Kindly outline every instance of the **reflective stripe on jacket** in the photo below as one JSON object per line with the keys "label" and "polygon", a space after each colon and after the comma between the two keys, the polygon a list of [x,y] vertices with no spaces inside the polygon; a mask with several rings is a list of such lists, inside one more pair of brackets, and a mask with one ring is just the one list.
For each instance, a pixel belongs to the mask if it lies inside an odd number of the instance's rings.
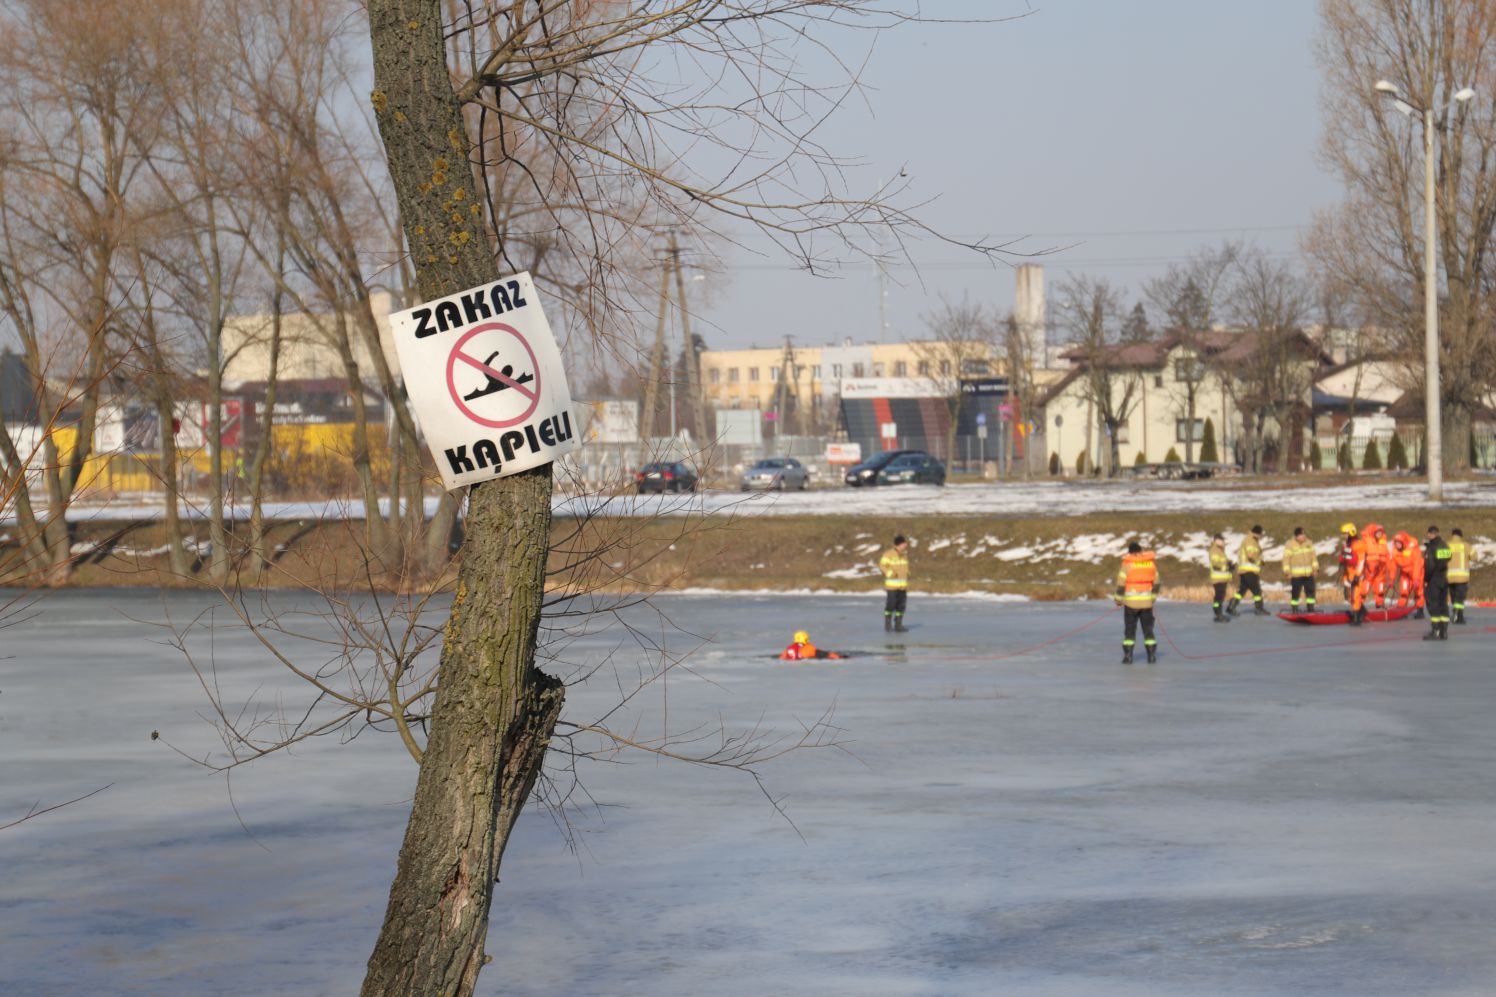
{"label": "reflective stripe on jacket", "polygon": [[1209,553],[1210,573],[1209,578],[1212,583],[1230,582],[1232,575],[1230,562],[1225,552],[1212,548]]}
{"label": "reflective stripe on jacket", "polygon": [[1158,582],[1158,575],[1153,551],[1124,555],[1116,581],[1118,588],[1118,599],[1123,606],[1136,609],[1151,608],[1155,601],[1154,589]]}
{"label": "reflective stripe on jacket", "polygon": [[884,552],[880,558],[879,567],[884,577],[886,589],[906,589],[908,585],[909,569],[907,556],[895,548]]}
{"label": "reflective stripe on jacket", "polygon": [[1449,582],[1455,584],[1468,583],[1470,576],[1470,563],[1473,558],[1473,548],[1466,542],[1462,540],[1451,540],[1446,543],[1451,552],[1448,563],[1447,576]]}
{"label": "reflective stripe on jacket", "polygon": [[1318,573],[1318,558],[1313,544],[1306,540],[1302,542],[1291,540],[1285,547],[1283,557],[1283,570],[1285,575],[1294,578],[1312,578]]}
{"label": "reflective stripe on jacket", "polygon": [[1254,536],[1250,535],[1241,542],[1238,553],[1239,570],[1243,573],[1261,573],[1261,546]]}

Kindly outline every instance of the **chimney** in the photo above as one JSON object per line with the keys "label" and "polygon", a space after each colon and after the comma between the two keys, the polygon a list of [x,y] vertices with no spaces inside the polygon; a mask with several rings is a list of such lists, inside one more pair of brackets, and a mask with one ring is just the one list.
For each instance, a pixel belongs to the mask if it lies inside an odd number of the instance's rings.
{"label": "chimney", "polygon": [[1016,267],[1014,318],[1025,341],[1025,354],[1029,357],[1031,368],[1042,369],[1048,367],[1045,313],[1045,304],[1042,266],[1035,264],[1024,264]]}

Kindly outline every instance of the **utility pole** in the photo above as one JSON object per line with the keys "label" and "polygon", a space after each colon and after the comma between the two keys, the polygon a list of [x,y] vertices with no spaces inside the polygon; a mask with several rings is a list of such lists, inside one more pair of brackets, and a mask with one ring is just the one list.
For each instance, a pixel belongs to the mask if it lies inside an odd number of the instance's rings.
{"label": "utility pole", "polygon": [[792,396],[795,400],[798,411],[798,394],[795,385],[791,385],[791,378],[795,378],[795,356],[790,335],[786,335],[784,349],[781,358],[781,372],[776,391],[776,414],[780,431],[788,430],[787,403]]}
{"label": "utility pole", "polygon": [[699,362],[690,330],[689,313],[679,247],[675,231],[671,229],[661,263],[662,271],[656,332],[645,382],[644,407],[640,414],[640,439],[653,435],[661,386],[669,382],[671,412],[670,431],[673,436],[677,431],[676,407],[677,395],[673,366],[668,361],[665,336],[670,306],[670,287],[673,279],[681,323],[687,396],[685,407],[692,416],[684,420],[698,436],[702,434],[701,413],[703,405],[700,392]]}
{"label": "utility pole", "polygon": [[686,411],[690,413],[688,424],[698,439],[706,437],[706,429],[700,381],[699,359],[690,327],[688,302],[679,249],[674,230],[670,232],[669,252],[674,272],[684,350],[683,355],[687,393]]}
{"label": "utility pole", "polygon": [[656,331],[648,369],[645,379],[644,403],[639,416],[639,436],[641,441],[646,441],[655,434],[656,412],[659,401],[659,388],[663,379],[665,348],[665,331],[669,298],[669,286],[672,264],[671,259],[668,255],[662,262],[662,271]]}

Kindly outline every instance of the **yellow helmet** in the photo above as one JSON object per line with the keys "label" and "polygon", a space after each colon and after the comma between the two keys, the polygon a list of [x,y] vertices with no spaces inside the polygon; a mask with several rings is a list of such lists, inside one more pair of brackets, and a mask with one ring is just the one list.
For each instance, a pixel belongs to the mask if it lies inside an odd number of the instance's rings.
{"label": "yellow helmet", "polygon": [[809,633],[803,630],[795,632],[792,642],[801,644],[809,642]]}
{"label": "yellow helmet", "polygon": [[1340,527],[1340,533],[1353,537],[1357,535],[1357,529],[1353,523],[1347,522]]}

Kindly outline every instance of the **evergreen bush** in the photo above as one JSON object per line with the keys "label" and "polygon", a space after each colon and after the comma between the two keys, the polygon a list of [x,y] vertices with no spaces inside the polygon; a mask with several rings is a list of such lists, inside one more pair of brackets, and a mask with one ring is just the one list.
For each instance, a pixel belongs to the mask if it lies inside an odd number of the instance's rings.
{"label": "evergreen bush", "polygon": [[1216,441],[1216,434],[1213,419],[1207,417],[1204,424],[1199,459],[1203,463],[1215,463],[1220,461]]}
{"label": "evergreen bush", "polygon": [[1049,458],[1048,467],[1050,476],[1059,476],[1062,472],[1061,462],[1058,453],[1052,451]]}
{"label": "evergreen bush", "polygon": [[1394,433],[1390,445],[1386,464],[1389,469],[1404,470],[1409,467],[1406,451],[1400,436]]}
{"label": "evergreen bush", "polygon": [[1383,466],[1378,445],[1374,438],[1368,442],[1363,454],[1362,469],[1367,470],[1381,470]]}
{"label": "evergreen bush", "polygon": [[1322,452],[1317,440],[1313,440],[1310,445],[1308,461],[1308,469],[1315,471],[1320,470],[1322,466]]}
{"label": "evergreen bush", "polygon": [[[1170,447],[1164,458],[1166,462],[1176,463],[1181,461],[1182,459],[1174,447]],[[1202,460],[1204,459],[1202,455]]]}

